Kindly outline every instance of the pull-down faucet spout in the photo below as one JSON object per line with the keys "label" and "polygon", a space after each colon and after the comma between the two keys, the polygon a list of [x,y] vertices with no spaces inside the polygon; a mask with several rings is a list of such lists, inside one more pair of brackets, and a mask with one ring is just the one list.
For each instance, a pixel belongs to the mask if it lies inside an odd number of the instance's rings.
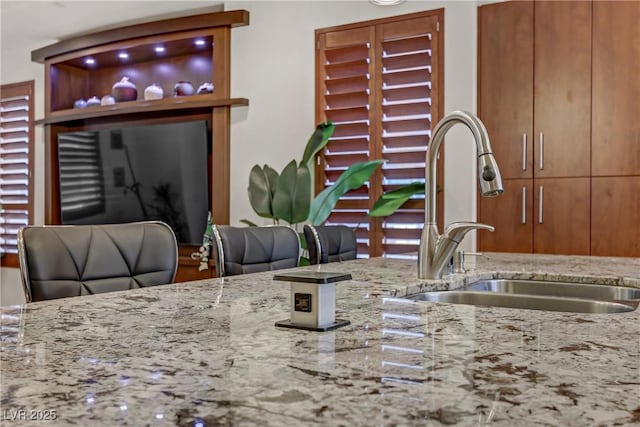
{"label": "pull-down faucet spout", "polygon": [[467,232],[473,229],[484,229],[493,231],[493,227],[482,224],[470,223],[454,223],[447,226],[444,234],[440,235],[436,220],[436,195],[437,155],[445,135],[452,126],[458,123],[466,125],[472,133],[477,148],[478,164],[478,178],[482,196],[489,197],[497,196],[503,192],[503,186],[498,166],[492,153],[490,142],[485,126],[477,116],[465,111],[453,111],[442,119],[433,130],[431,140],[426,152],[425,171],[426,187],[425,210],[425,222],[421,237],[418,255],[418,275],[420,279],[440,279],[444,268],[462,239]]}

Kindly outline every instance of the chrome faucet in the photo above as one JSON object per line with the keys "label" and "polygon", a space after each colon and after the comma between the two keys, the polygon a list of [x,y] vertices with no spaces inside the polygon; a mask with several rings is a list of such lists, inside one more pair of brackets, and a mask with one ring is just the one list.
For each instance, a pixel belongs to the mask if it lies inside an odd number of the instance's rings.
{"label": "chrome faucet", "polygon": [[434,128],[430,142],[426,152],[425,171],[426,187],[425,210],[425,222],[422,232],[418,255],[418,278],[423,279],[441,279],[443,271],[451,259],[457,247],[467,233],[474,229],[494,230],[493,226],[471,222],[456,222],[447,226],[443,234],[439,234],[436,218],[436,196],[437,154],[446,133],[454,124],[461,123],[467,126],[473,135],[477,147],[478,165],[478,177],[482,196],[487,197],[497,196],[503,192],[503,186],[501,176],[491,148],[490,141],[485,126],[478,117],[471,113],[463,111],[453,111],[445,116]]}

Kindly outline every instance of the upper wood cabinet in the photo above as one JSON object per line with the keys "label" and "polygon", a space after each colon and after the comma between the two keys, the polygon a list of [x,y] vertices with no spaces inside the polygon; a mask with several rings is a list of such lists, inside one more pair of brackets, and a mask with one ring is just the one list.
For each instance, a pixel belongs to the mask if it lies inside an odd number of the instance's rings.
{"label": "upper wood cabinet", "polygon": [[593,95],[592,172],[593,176],[632,175],[640,175],[640,1],[635,1],[598,1],[593,3]]}
{"label": "upper wood cabinet", "polygon": [[533,174],[533,148],[532,144],[533,122],[533,3],[529,1],[503,3],[499,6],[490,5],[479,8],[478,57],[478,112],[487,129],[498,164],[503,178],[531,178]]}
{"label": "upper wood cabinet", "polygon": [[479,8],[478,112],[488,130],[496,158],[504,178],[589,176],[590,172],[591,6],[589,2],[546,2],[514,1],[483,6]]}
{"label": "upper wood cabinet", "polygon": [[591,3],[587,1],[535,1],[534,6],[534,18],[535,22],[534,37],[534,112],[533,116],[534,128],[534,177],[569,177],[590,175],[591,103]]}

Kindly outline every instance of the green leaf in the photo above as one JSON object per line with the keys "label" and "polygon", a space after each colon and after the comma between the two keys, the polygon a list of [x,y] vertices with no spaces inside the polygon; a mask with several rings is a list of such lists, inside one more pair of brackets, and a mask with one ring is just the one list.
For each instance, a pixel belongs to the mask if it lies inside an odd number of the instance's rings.
{"label": "green leaf", "polygon": [[278,174],[273,169],[266,165],[262,168],[256,164],[251,170],[249,178],[249,183],[248,192],[250,203],[253,209],[259,216],[269,218],[274,218],[272,206],[272,201],[274,190],[272,187],[274,180],[272,175],[273,173]]}
{"label": "green leaf", "polygon": [[372,161],[353,163],[348,169],[344,171],[332,186],[326,188],[318,194],[311,204],[311,209],[308,220],[314,225],[320,225],[325,222],[331,212],[335,207],[340,197],[350,190],[359,188],[369,179],[377,167],[383,163],[383,160],[372,160]]}
{"label": "green leaf", "polygon": [[301,165],[307,165],[321,149],[325,147],[329,139],[333,134],[335,127],[333,123],[329,121],[319,124],[307,143],[301,162]]}
{"label": "green leaf", "polygon": [[388,216],[392,214],[414,195],[426,192],[425,191],[425,183],[414,182],[383,194],[375,203],[368,216],[378,217],[381,216]]}
{"label": "green leaf", "polygon": [[290,224],[298,223],[306,220],[309,213],[310,202],[311,198],[311,178],[309,170],[307,166],[303,164],[298,167],[293,159],[283,170],[277,181],[276,190],[273,199],[273,214],[277,217],[286,221]]}
{"label": "green leaf", "polygon": [[299,262],[299,266],[307,266],[311,265],[310,262],[309,258],[305,257],[300,257]]}
{"label": "green leaf", "polygon": [[308,249],[308,247],[306,239],[304,232],[298,232],[301,248],[303,251]]}
{"label": "green leaf", "polygon": [[255,223],[247,219],[243,219],[239,221],[249,226],[250,227],[255,227],[259,226]]}
{"label": "green leaf", "polygon": [[271,190],[271,198],[272,200],[275,193],[277,182],[279,176],[277,171],[271,167],[267,165],[264,165],[263,169],[264,173],[267,178],[269,182],[269,186]]}

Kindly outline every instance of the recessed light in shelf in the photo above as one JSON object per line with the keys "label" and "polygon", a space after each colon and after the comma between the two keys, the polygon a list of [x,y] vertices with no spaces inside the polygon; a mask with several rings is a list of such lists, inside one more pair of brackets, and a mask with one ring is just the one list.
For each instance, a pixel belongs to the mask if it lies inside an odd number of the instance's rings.
{"label": "recessed light in shelf", "polygon": [[165,48],[162,46],[156,46],[155,48],[155,52],[160,53],[161,53],[165,52]]}
{"label": "recessed light in shelf", "polygon": [[118,54],[118,57],[121,59],[125,60],[129,58],[129,57],[128,53],[124,52],[122,52]]}
{"label": "recessed light in shelf", "polygon": [[198,40],[195,40],[194,44],[197,46],[204,46],[206,44],[205,40],[201,39],[196,39]]}
{"label": "recessed light in shelf", "polygon": [[96,63],[95,59],[91,58],[86,58],[84,62],[86,63],[84,64],[90,65],[94,65]]}

